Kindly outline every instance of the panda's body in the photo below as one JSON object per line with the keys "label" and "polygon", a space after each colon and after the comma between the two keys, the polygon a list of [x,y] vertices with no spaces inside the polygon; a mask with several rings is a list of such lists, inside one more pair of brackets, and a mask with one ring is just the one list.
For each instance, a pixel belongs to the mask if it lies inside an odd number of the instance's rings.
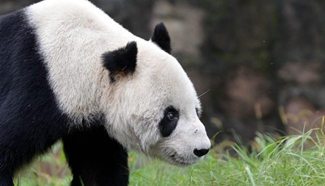
{"label": "panda's body", "polygon": [[46,0],[13,13],[0,17],[0,165],[0,186],[12,186],[12,177],[21,166],[31,161],[33,157],[47,151],[55,142],[62,139],[68,162],[74,176],[71,185],[81,185],[81,181],[86,185],[128,185],[127,150],[132,149],[177,165],[188,165],[194,163],[207,152],[210,146],[204,127],[199,120],[196,112],[200,112],[200,104],[192,84],[176,59],[170,55],[169,36],[163,25],[157,25],[151,41],[146,41],[133,35],[89,2],[85,0]]}

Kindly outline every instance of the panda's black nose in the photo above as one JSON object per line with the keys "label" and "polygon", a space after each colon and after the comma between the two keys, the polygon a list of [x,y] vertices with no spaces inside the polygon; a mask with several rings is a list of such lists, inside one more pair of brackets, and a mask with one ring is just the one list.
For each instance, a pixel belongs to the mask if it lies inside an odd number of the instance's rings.
{"label": "panda's black nose", "polygon": [[201,157],[207,154],[209,150],[210,149],[199,149],[201,150],[196,149],[193,151],[196,156]]}

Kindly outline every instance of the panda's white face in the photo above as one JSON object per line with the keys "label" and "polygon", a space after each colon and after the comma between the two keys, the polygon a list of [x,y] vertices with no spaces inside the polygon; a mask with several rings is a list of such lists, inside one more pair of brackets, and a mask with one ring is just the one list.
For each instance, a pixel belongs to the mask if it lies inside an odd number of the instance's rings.
{"label": "panda's white face", "polygon": [[157,142],[150,150],[150,154],[160,158],[170,163],[178,165],[187,165],[195,163],[199,158],[207,153],[211,145],[206,133],[205,128],[199,119],[199,115],[201,114],[201,107],[193,86],[189,79],[177,61],[171,57],[166,63],[166,66],[159,68],[162,74],[161,85],[166,97],[162,97],[161,104],[160,118],[158,126],[161,138]]}
{"label": "panda's white face", "polygon": [[[139,49],[137,66],[133,75],[127,78],[123,77],[117,80],[112,85],[112,89],[118,101],[112,108],[116,108],[117,112],[108,117],[117,119],[113,122],[112,135],[116,134],[115,138],[119,141],[126,147],[138,150],[148,155],[162,159],[170,163],[178,165],[187,165],[195,163],[200,157],[206,154],[211,145],[206,133],[204,125],[200,121],[198,116],[201,111],[201,107],[195,91],[193,85],[177,60],[173,57],[159,49],[151,43],[144,43],[138,42]],[[149,46],[154,50],[146,50]],[[124,129],[130,129],[126,134]],[[122,123],[127,125],[121,128]]]}

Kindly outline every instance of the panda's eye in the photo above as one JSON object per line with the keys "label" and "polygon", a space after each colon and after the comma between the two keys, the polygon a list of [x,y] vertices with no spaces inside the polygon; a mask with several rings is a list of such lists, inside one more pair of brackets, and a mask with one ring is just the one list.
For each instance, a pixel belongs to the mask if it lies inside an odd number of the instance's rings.
{"label": "panda's eye", "polygon": [[171,106],[167,108],[165,112],[165,118],[166,118],[171,121],[179,119],[178,118],[178,111],[173,107]]}
{"label": "panda's eye", "polygon": [[166,116],[168,116],[166,117],[170,120],[173,120],[177,118],[175,117],[177,117],[175,112],[173,111],[169,111]]}

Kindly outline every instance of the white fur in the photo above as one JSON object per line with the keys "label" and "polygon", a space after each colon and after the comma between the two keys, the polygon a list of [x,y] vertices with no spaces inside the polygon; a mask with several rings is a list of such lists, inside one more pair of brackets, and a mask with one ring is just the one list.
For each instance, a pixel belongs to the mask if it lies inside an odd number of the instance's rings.
{"label": "white fur", "polygon": [[[46,0],[28,7],[26,10],[30,24],[35,27],[41,49],[40,53],[44,56],[45,63],[49,71],[49,81],[57,99],[60,108],[77,124],[83,119],[91,120],[99,114],[104,113],[106,120],[106,127],[110,135],[120,142],[125,148],[137,150],[149,155],[163,159],[171,163],[182,165],[190,164],[195,162],[199,159],[193,153],[194,149],[205,149],[210,148],[210,143],[203,125],[199,120],[195,112],[196,107],[200,109],[200,104],[193,86],[186,74],[176,59],[162,50],[150,41],[146,41],[135,36],[121,26],[99,9],[86,0]],[[101,54],[123,47],[130,41],[137,41],[138,53],[136,71],[132,76],[122,77],[111,85],[109,78],[109,73],[102,65]],[[180,118],[176,128],[168,138],[162,138],[158,128],[158,124],[163,115],[165,108],[171,105],[178,109],[180,113]],[[176,153],[175,158],[169,157]]]}

